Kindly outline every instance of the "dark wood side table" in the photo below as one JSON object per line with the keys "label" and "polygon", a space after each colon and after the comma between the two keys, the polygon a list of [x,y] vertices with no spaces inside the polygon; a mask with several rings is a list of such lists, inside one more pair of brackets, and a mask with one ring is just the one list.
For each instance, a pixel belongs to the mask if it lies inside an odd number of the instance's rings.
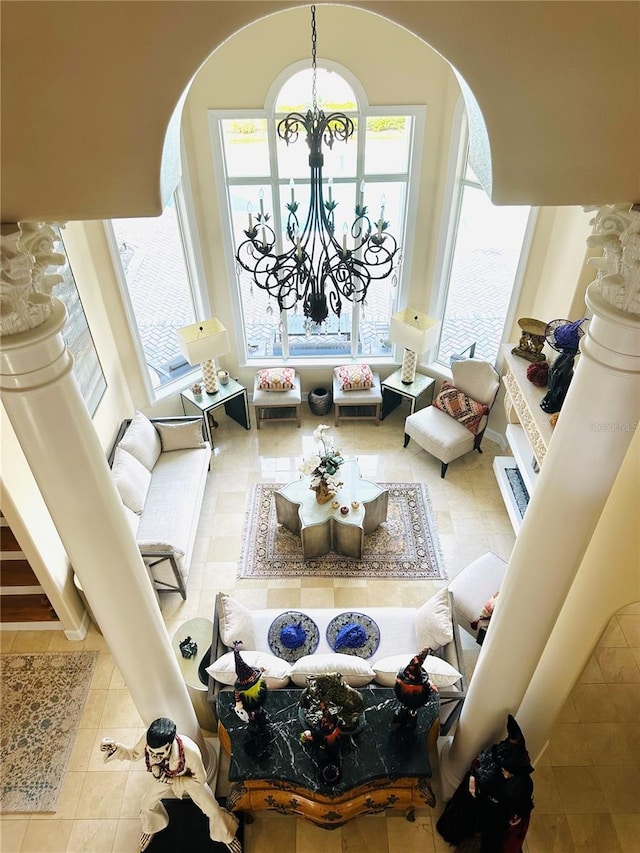
{"label": "dark wood side table", "polygon": [[392,717],[398,706],[392,688],[360,688],[365,704],[365,724],[361,731],[345,740],[342,747],[342,779],[331,787],[321,781],[312,748],[299,742],[299,736],[305,728],[298,717],[300,690],[281,689],[269,692],[265,706],[269,723],[262,734],[252,734],[235,713],[233,691],[221,691],[217,699],[218,731],[221,744],[230,757],[228,808],[235,811],[275,810],[282,814],[299,815],[324,828],[335,828],[360,815],[379,813],[389,808],[404,809],[408,820],[413,820],[415,807],[435,806],[435,798],[429,782],[432,775],[428,748],[435,745],[439,726],[439,694],[434,692],[428,705],[420,709],[416,731],[404,732],[392,724]]}
{"label": "dark wood side table", "polygon": [[203,416],[206,436],[213,448],[214,447],[211,432],[211,426],[217,427],[213,414],[216,408],[223,406],[226,414],[247,430],[251,429],[251,424],[246,387],[230,377],[226,385],[219,384],[216,394],[208,394],[204,389],[201,395],[194,395],[190,388],[181,391],[181,400],[184,414],[192,414],[194,410]]}
{"label": "dark wood side table", "polygon": [[406,399],[410,402],[410,414],[413,414],[416,410],[424,407],[432,402],[435,388],[435,379],[416,372],[413,383],[407,384],[401,382],[401,369],[398,369],[381,383],[382,398],[381,421]]}

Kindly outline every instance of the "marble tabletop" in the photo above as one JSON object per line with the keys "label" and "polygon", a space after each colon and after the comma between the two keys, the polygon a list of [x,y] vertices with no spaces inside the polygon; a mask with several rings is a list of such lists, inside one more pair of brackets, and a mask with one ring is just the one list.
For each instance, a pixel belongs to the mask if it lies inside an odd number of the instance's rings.
{"label": "marble tabletop", "polygon": [[398,729],[392,722],[393,715],[399,706],[392,689],[365,687],[360,689],[365,704],[365,723],[360,732],[345,739],[342,744],[342,777],[339,783],[329,786],[321,781],[312,746],[300,743],[299,737],[304,728],[299,718],[299,701],[301,690],[280,689],[269,692],[265,708],[268,719],[266,730],[258,734],[251,733],[234,712],[233,691],[222,691],[218,697],[218,719],[230,738],[232,752],[229,775],[230,782],[259,780],[288,782],[301,788],[330,797],[337,796],[373,780],[406,777],[432,777],[428,751],[428,733],[439,713],[439,695],[434,692],[429,703],[419,711],[417,729],[409,732]]}

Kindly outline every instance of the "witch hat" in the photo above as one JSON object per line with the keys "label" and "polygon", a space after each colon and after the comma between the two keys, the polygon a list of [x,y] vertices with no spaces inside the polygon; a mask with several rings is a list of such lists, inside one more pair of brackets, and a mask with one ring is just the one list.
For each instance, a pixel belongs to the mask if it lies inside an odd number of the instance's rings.
{"label": "witch hat", "polygon": [[402,674],[404,678],[407,682],[421,684],[424,680],[424,672],[422,669],[422,665],[431,650],[429,647],[424,647],[419,653],[414,656],[404,670]]}
{"label": "witch hat", "polygon": [[242,641],[234,641],[234,653],[236,676],[235,686],[240,689],[250,687],[262,673],[261,670],[250,666],[244,661],[240,654],[239,647]]}

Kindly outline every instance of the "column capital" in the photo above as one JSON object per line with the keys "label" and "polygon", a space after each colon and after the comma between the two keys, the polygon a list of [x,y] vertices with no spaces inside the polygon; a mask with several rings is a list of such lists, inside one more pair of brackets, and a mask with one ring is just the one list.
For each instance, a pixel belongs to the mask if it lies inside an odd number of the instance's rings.
{"label": "column capital", "polygon": [[62,266],[66,260],[65,255],[53,250],[59,238],[53,224],[39,222],[3,223],[0,233],[0,242],[2,261],[0,280],[0,298],[2,309],[0,313],[0,335],[12,335],[34,329],[46,322],[53,311],[52,288],[63,279],[56,272],[46,273],[49,268]]}
{"label": "column capital", "polygon": [[640,204],[626,203],[583,208],[587,212],[595,211],[595,215],[590,223],[594,228],[594,233],[586,240],[589,247],[602,249],[602,256],[590,258],[587,262],[596,268],[597,272],[594,285],[605,301],[617,309],[633,314],[640,314]]}

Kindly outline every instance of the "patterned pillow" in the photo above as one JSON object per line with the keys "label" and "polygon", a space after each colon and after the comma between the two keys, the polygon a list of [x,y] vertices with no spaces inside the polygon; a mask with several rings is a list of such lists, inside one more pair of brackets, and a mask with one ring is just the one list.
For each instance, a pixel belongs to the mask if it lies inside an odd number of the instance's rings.
{"label": "patterned pillow", "polygon": [[258,384],[259,390],[266,391],[289,391],[294,389],[295,371],[293,368],[285,367],[260,370],[258,377]]}
{"label": "patterned pillow", "polygon": [[366,390],[374,387],[373,375],[369,364],[360,364],[358,365],[345,365],[334,368],[334,372],[342,391],[359,390]]}
{"label": "patterned pillow", "polygon": [[434,406],[461,423],[474,434],[477,434],[481,422],[484,416],[489,415],[489,407],[484,404],[474,400],[445,380],[439,393],[433,403]]}

